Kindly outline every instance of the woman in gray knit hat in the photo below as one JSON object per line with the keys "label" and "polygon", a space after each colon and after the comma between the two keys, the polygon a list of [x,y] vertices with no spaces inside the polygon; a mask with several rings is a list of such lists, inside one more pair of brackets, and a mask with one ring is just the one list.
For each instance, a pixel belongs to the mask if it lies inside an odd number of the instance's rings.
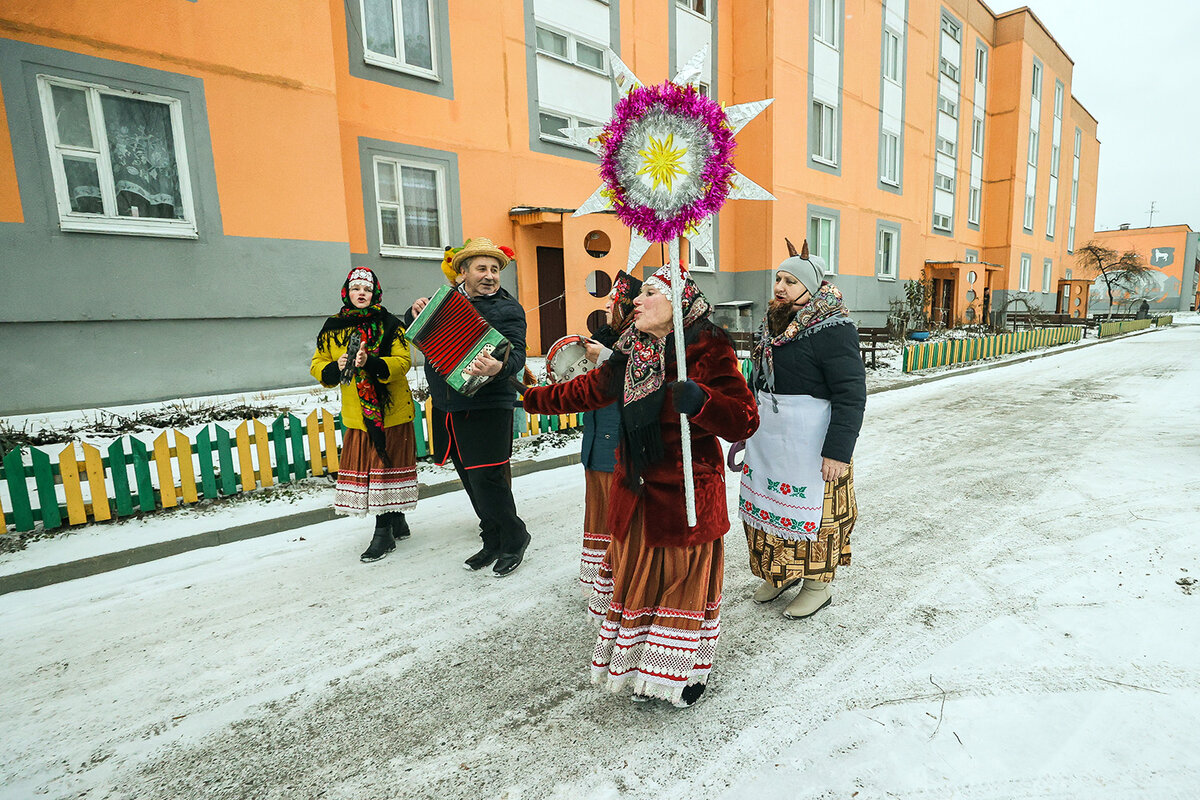
{"label": "woman in gray knit hat", "polygon": [[802,588],[782,613],[797,620],[811,616],[831,603],[830,583],[838,566],[850,564],[850,535],[858,514],[853,485],[852,456],[866,404],[865,372],[859,352],[857,330],[836,286],[826,281],[823,260],[809,255],[806,241],[799,255],[788,241],[790,256],[777,267],[772,300],[753,346],[751,386],[760,406],[761,427],[748,441],[742,470],[739,512],[748,539],[751,571],[763,581],[752,597],[758,604],[770,603],[794,585]]}

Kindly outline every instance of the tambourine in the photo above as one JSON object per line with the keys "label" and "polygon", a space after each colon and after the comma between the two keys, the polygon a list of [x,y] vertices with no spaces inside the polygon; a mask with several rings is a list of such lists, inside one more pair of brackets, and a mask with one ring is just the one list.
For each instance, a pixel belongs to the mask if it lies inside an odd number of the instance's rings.
{"label": "tambourine", "polygon": [[587,356],[586,344],[589,340],[579,335],[569,335],[556,340],[546,354],[546,369],[548,379],[553,383],[563,383],[587,372],[596,366]]}

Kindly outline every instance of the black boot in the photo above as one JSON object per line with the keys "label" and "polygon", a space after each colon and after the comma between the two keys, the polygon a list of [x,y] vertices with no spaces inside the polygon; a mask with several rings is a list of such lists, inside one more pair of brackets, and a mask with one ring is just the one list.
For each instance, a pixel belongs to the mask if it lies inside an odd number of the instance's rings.
{"label": "black boot", "polygon": [[409,527],[403,512],[389,512],[383,516],[390,518],[390,527],[393,537],[397,542],[409,538],[411,534]]}
{"label": "black boot", "polygon": [[386,514],[376,516],[376,526],[374,535],[368,548],[360,556],[361,562],[372,562],[380,559],[395,549],[395,542],[389,522],[386,518]]}

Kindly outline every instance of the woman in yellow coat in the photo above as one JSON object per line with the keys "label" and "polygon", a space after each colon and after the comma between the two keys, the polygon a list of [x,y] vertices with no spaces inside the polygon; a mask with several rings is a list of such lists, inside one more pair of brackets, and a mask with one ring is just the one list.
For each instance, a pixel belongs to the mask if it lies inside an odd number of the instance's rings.
{"label": "woman in yellow coat", "polygon": [[[319,335],[309,371],[325,387],[342,386],[343,442],[334,508],[337,513],[357,516],[376,515],[376,527],[370,544],[360,558],[365,562],[376,561],[395,549],[395,541],[411,535],[403,513],[415,507],[418,498],[413,404],[406,376],[411,364],[411,352],[399,319],[381,306],[382,290],[376,275],[368,268],[356,267],[350,271],[342,288],[342,310],[327,319]],[[346,351],[355,339],[361,342],[352,364]]]}

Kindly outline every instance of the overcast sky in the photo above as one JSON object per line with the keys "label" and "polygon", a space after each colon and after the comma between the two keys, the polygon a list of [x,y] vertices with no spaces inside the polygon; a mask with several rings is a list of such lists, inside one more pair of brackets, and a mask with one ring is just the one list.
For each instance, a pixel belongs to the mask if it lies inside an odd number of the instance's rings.
{"label": "overcast sky", "polygon": [[[1107,230],[1129,222],[1133,228],[1149,225],[1151,201],[1155,201],[1154,226],[1185,223],[1200,231],[1200,3],[1195,0],[1029,0],[1028,4],[1074,62],[1072,93],[1099,122],[1100,154],[1096,230]],[[997,15],[1022,5],[989,2]],[[1063,130],[1063,155],[1071,153],[1071,135]],[[1070,166],[1063,167],[1069,181]]]}

